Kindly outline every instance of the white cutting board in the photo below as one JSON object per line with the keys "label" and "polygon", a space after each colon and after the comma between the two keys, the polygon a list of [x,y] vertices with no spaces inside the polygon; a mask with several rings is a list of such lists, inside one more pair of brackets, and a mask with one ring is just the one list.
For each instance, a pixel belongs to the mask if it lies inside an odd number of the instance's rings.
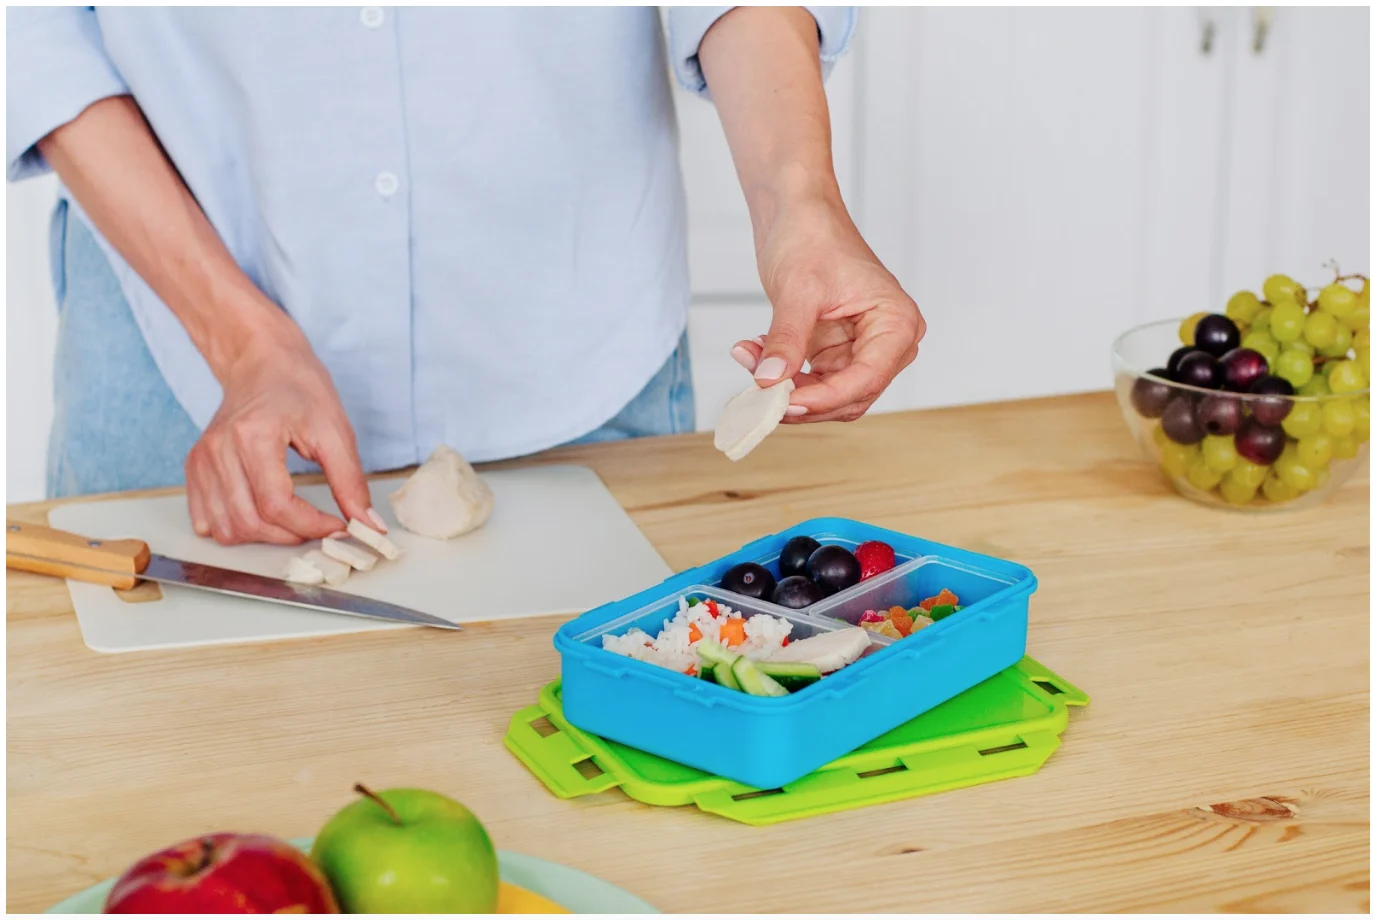
{"label": "white cutting board", "polygon": [[[494,495],[494,512],[483,528],[453,540],[435,540],[410,534],[397,524],[386,497],[405,481],[399,478],[371,483],[372,501],[405,554],[396,562],[381,560],[371,572],[354,572],[340,590],[404,606],[460,623],[579,613],[655,585],[673,573],[595,474],[585,467],[566,465],[482,473]],[[163,585],[161,600],[133,603],[121,599],[111,588],[68,581],[83,640],[93,650],[111,653],[295,638],[412,627]],[[64,505],[50,512],[50,526],[96,539],[139,538],[156,554],[281,578],[289,559],[303,548],[260,545],[225,547],[193,533],[183,495]],[[321,509],[338,514],[326,484],[298,487],[298,494]],[[452,640],[461,644],[463,632],[451,632]]]}

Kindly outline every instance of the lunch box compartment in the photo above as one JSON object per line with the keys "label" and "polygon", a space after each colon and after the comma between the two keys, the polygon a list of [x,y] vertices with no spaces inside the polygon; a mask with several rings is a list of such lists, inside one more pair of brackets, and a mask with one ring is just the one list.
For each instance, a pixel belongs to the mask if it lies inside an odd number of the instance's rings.
{"label": "lunch box compartment", "polygon": [[895,606],[910,610],[947,587],[959,598],[959,605],[965,609],[949,616],[962,616],[966,609],[987,602],[999,594],[1015,587],[1015,581],[991,572],[952,562],[937,556],[928,556],[900,566],[867,580],[844,592],[834,595],[806,608],[807,616],[836,619],[851,625],[858,625],[863,614],[870,610],[882,613]]}
{"label": "lunch box compartment", "polygon": [[[1009,667],[1024,656],[1029,596],[1036,588],[1035,576],[1024,566],[845,519],[828,518],[809,521],[754,542],[708,564],[678,574],[634,596],[589,611],[558,629],[553,641],[562,658],[562,703],[567,721],[581,730],[759,789],[775,789],[800,778]],[[793,622],[792,640],[845,627],[885,600],[911,608],[943,587],[959,594],[962,610],[902,640],[870,635],[870,654],[802,690],[784,697],[756,697],[603,649],[601,636],[623,634],[635,626],[653,636],[675,615],[679,596],[710,597],[748,616],[763,613]],[[775,565],[780,548],[789,538],[803,534],[851,548],[868,539],[892,544],[900,566],[798,612],[715,588],[726,570],[744,560]]]}

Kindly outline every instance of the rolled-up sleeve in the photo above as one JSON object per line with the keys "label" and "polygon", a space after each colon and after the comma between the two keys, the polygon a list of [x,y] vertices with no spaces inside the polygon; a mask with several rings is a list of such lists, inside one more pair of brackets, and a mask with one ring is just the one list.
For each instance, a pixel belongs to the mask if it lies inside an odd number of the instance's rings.
{"label": "rolled-up sleeve", "polygon": [[6,159],[8,180],[15,181],[46,172],[48,168],[35,144],[54,129],[74,119],[88,106],[103,98],[128,93],[128,89],[105,52],[95,11],[90,7],[10,7],[7,12],[7,114]]}
{"label": "rolled-up sleeve", "polygon": [[[683,89],[710,98],[698,57],[700,43],[713,24],[734,6],[712,7],[671,7],[668,12],[668,46],[674,72]],[[829,76],[835,62],[849,47],[857,22],[857,7],[805,7],[817,23],[820,39],[820,56],[823,79]]]}

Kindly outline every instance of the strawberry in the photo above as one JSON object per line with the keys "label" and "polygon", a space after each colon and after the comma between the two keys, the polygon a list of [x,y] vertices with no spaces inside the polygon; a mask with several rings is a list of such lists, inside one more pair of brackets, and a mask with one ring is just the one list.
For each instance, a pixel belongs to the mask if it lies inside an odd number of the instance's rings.
{"label": "strawberry", "polygon": [[869,541],[861,544],[857,547],[854,554],[861,566],[861,581],[891,569],[895,566],[895,553],[891,545],[878,541]]}

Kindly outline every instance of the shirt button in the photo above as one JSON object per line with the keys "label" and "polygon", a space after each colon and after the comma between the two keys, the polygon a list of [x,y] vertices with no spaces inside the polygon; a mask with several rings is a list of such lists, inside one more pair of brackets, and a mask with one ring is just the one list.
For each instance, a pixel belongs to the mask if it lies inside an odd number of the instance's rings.
{"label": "shirt button", "polygon": [[363,25],[370,29],[375,29],[380,27],[383,23],[385,19],[385,12],[379,7],[369,6],[361,8],[360,15],[360,19]]}
{"label": "shirt button", "polygon": [[397,176],[389,172],[382,172],[376,177],[375,184],[376,191],[384,197],[389,197],[397,191],[399,184]]}

